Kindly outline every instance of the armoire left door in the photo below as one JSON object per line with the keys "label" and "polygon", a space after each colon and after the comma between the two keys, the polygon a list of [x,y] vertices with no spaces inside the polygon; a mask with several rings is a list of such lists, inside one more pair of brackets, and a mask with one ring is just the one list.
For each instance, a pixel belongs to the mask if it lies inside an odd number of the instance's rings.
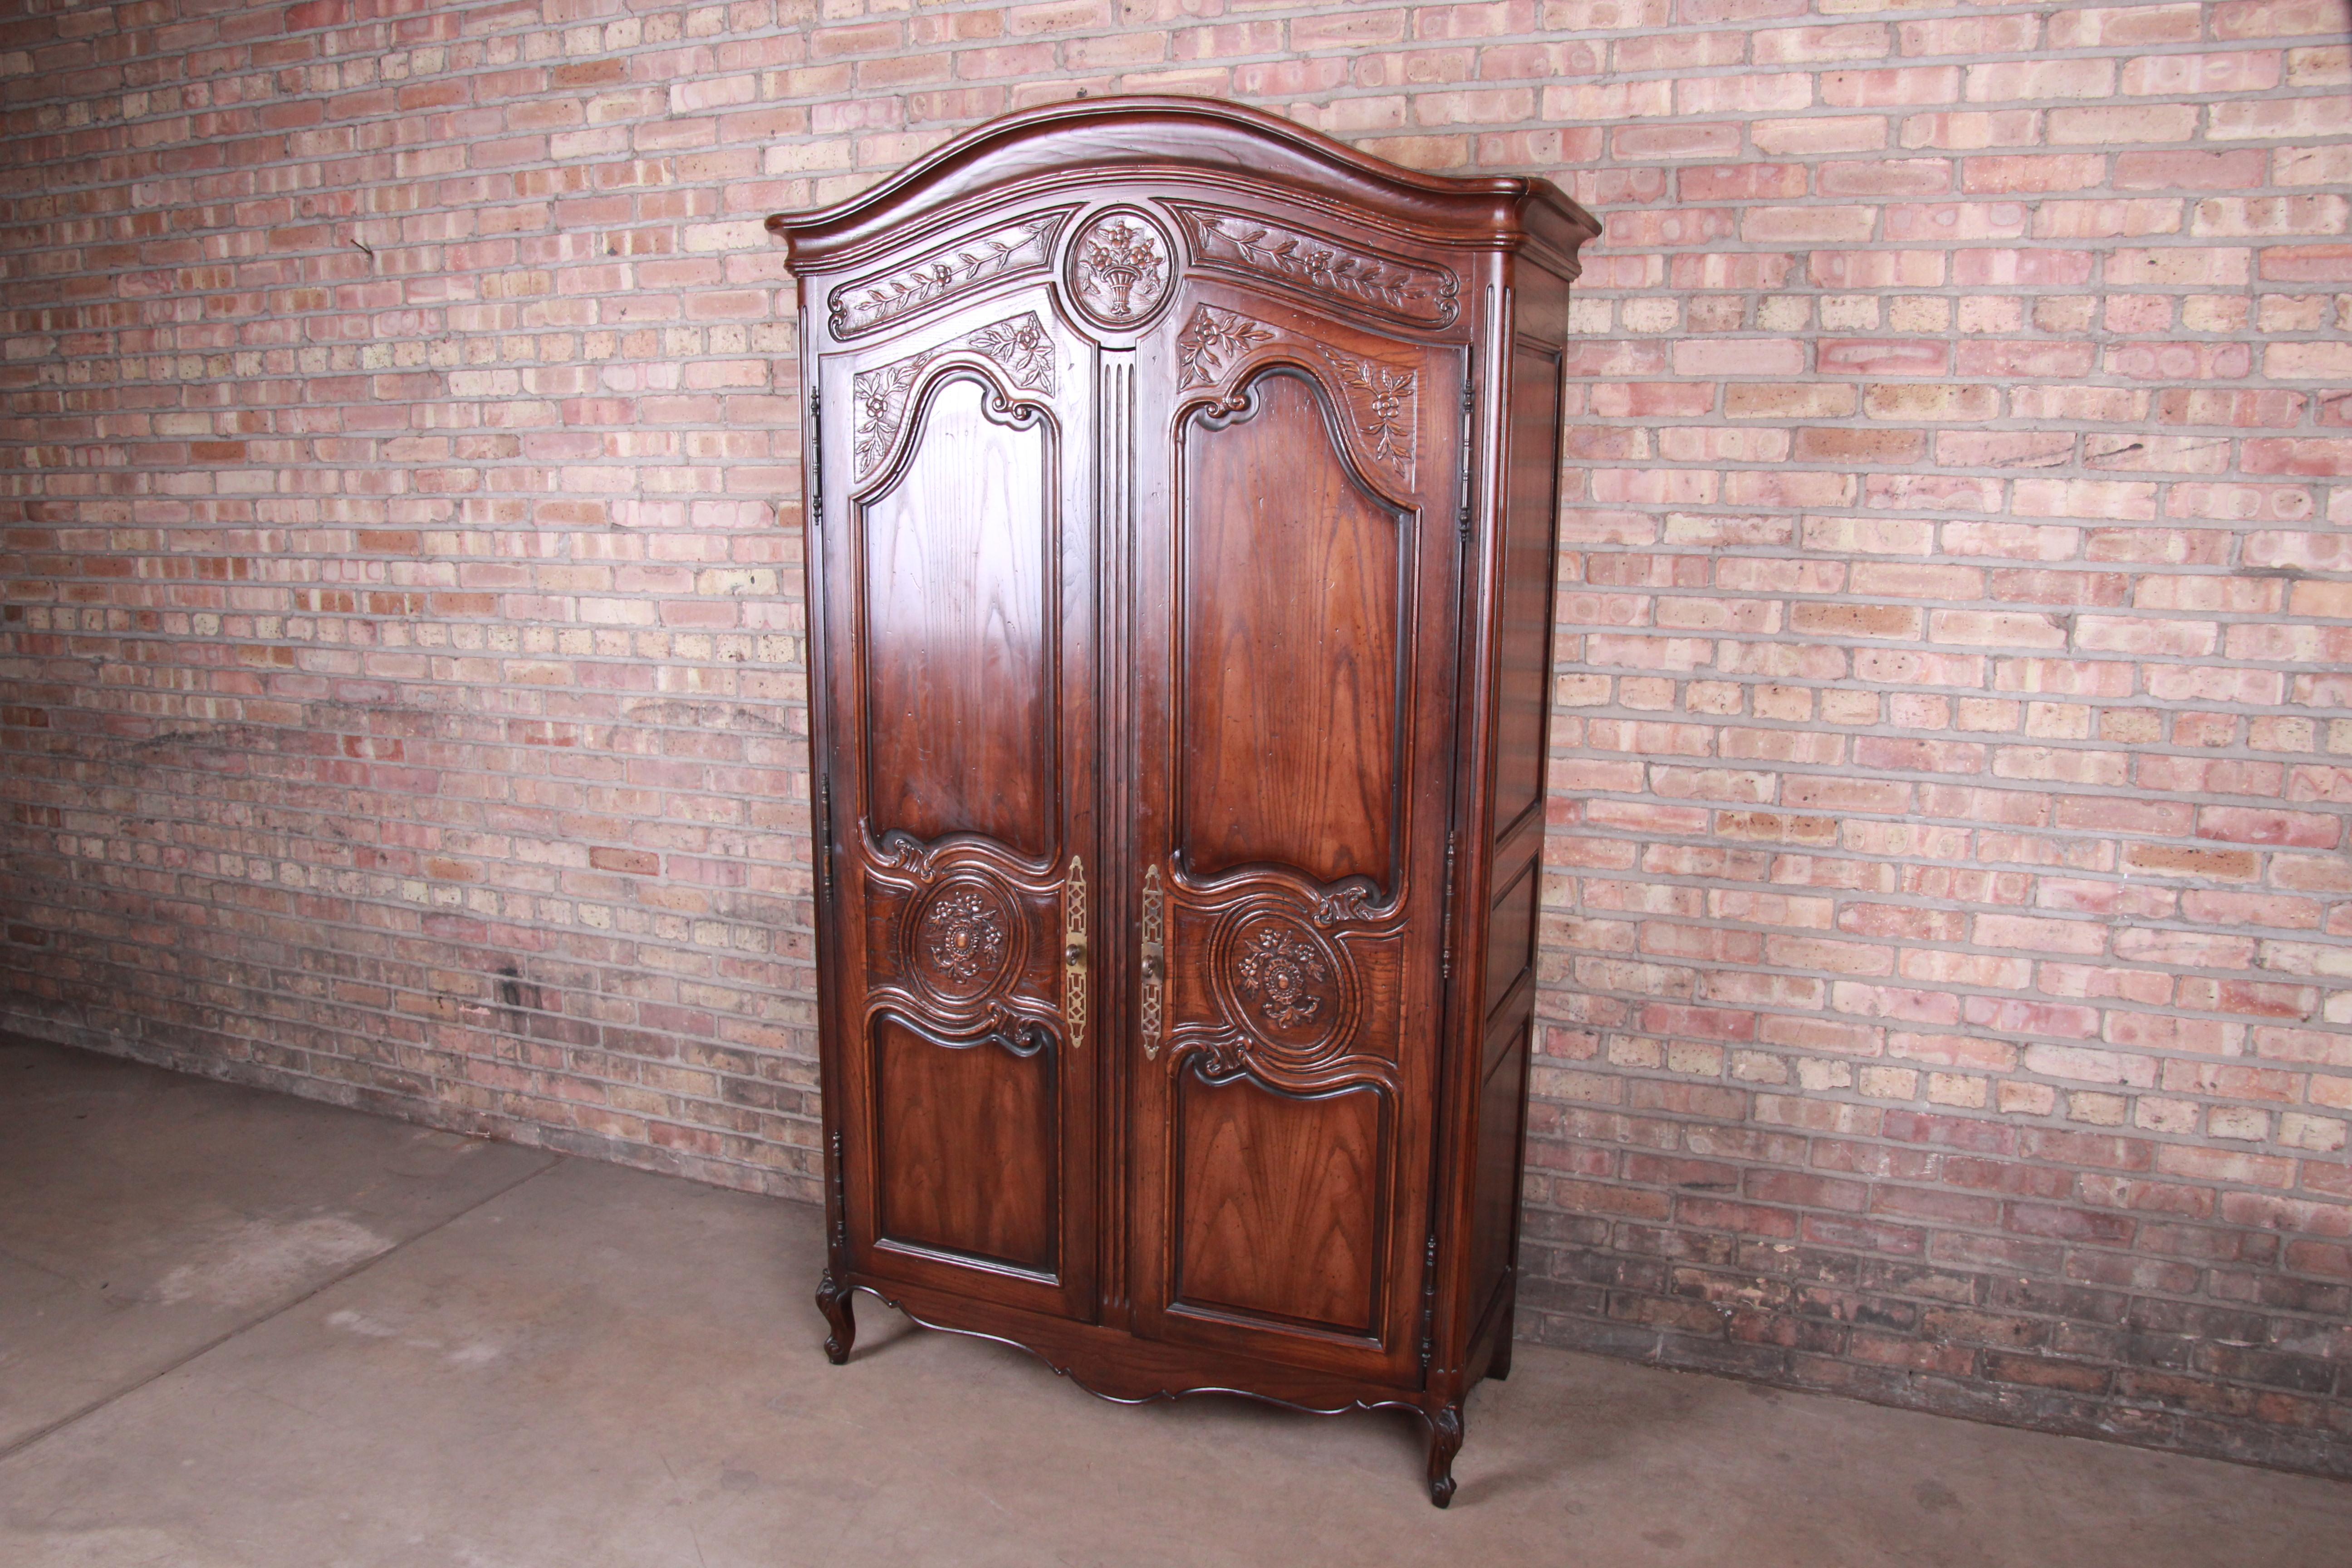
{"label": "armoire left door", "polygon": [[830,901],[826,1005],[841,1050],[833,1063],[848,1264],[858,1274],[1085,1321],[1095,1316],[1100,1019],[1090,1016],[1099,882],[1095,761],[1098,642],[1090,481],[1092,349],[1059,324],[1044,288],[901,324],[886,306],[852,314],[850,344],[818,359],[820,485],[811,614],[822,631],[813,700],[822,704],[820,897]]}

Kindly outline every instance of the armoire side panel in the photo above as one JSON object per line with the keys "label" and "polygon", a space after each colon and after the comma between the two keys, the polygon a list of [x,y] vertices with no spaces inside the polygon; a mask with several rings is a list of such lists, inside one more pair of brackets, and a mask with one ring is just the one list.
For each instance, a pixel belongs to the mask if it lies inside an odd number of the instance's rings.
{"label": "armoire side panel", "polygon": [[1055,669],[1052,597],[1058,576],[1049,508],[1051,439],[1041,420],[1017,426],[991,416],[991,391],[974,374],[949,374],[929,386],[913,417],[915,430],[895,479],[860,506],[865,576],[864,718],[871,822],[877,836],[898,830],[925,842],[959,832],[980,835],[1034,862],[1050,860],[1056,849]]}
{"label": "armoire side panel", "polygon": [[1501,626],[1497,648],[1497,700],[1494,820],[1498,837],[1537,804],[1543,791],[1545,723],[1550,676],[1551,599],[1554,580],[1561,360],[1558,352],[1521,344],[1515,348],[1510,365],[1511,420],[1507,449],[1507,507],[1504,520]]}
{"label": "armoire side panel", "polygon": [[1541,883],[1542,816],[1549,691],[1551,616],[1556,546],[1561,360],[1559,351],[1520,341],[1511,354],[1501,539],[1500,612],[1496,643],[1496,692],[1491,883],[1483,946],[1486,961],[1475,1133],[1469,1302],[1474,1324],[1493,1300],[1513,1261],[1521,1181],[1527,1059],[1531,1046],[1533,990],[1522,983],[1533,967]]}
{"label": "armoire side panel", "polygon": [[1539,860],[1531,858],[1495,900],[1486,952],[1486,960],[1483,1014],[1489,1019],[1517,981],[1532,965],[1540,884]]}
{"label": "armoire side panel", "polygon": [[1517,1222],[1524,1113],[1532,1003],[1513,1008],[1510,1023],[1497,1026],[1488,1043],[1486,1071],[1478,1095],[1470,1247],[1470,1311],[1474,1321],[1486,1312],[1511,1264]]}

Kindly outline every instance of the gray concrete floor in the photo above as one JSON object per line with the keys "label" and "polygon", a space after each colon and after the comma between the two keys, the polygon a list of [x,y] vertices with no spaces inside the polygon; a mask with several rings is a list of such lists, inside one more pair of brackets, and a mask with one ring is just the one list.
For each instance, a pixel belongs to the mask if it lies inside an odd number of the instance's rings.
{"label": "gray concrete floor", "polygon": [[1423,1500],[1419,1425],[1399,1415],[1304,1416],[1219,1398],[1132,1409],[1094,1401],[1015,1351],[919,1330],[861,1298],[862,1342],[850,1366],[828,1367],[810,1293],[822,1254],[811,1209],[453,1135],[0,1037],[0,1561],[15,1568],[601,1568],[859,1565],[1637,1564],[1826,1568],[1867,1564],[2338,1568],[2352,1564],[2352,1486],[2011,1431],[1522,1346],[1513,1378],[1474,1394],[1455,1506],[1441,1514]]}

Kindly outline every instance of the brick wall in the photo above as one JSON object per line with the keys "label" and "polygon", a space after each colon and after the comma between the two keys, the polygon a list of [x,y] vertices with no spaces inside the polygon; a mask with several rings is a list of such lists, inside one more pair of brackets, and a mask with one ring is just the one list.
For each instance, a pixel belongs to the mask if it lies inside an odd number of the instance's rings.
{"label": "brick wall", "polygon": [[1109,0],[1028,5],[480,3],[12,0],[0,20],[0,464],[1,1024],[410,1116],[800,1197],[813,1192],[805,755],[793,345],[787,281],[758,217],[855,190],[979,117],[1083,89],[1200,91],[1262,103],[1413,167],[1548,173],[1607,216],[1577,312],[1539,1064],[1522,1331],[1553,1342],[2031,1425],[2352,1474],[2352,878],[2344,820],[2352,798],[2351,71],[2344,0],[2090,5],[1780,0],[1517,0],[1448,5]]}

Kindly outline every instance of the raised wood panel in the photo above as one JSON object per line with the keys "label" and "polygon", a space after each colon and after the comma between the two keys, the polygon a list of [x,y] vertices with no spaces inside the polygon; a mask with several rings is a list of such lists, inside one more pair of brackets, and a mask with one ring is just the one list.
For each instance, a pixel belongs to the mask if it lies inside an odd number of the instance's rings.
{"label": "raised wood panel", "polygon": [[1385,891],[1395,889],[1401,784],[1402,621],[1408,604],[1404,520],[1358,482],[1330,433],[1331,404],[1302,373],[1285,370],[1260,375],[1246,391],[1244,407],[1230,416],[1195,415],[1182,432],[1177,752],[1180,779],[1178,847],[1192,875],[1205,879],[1253,864],[1289,866],[1327,885],[1352,876],[1369,877]]}
{"label": "raised wood panel", "polygon": [[1369,1337],[1378,1334],[1384,1197],[1389,1183],[1385,1108],[1381,1090],[1365,1085],[1309,1097],[1279,1093],[1244,1075],[1217,1083],[1196,1070],[1182,1074],[1177,1087],[1177,1304]]}
{"label": "raised wood panel", "polygon": [[1058,575],[1051,514],[1053,443],[1042,416],[1008,416],[974,372],[950,372],[919,395],[913,437],[897,471],[860,506],[864,576],[865,747],[870,821],[877,837],[896,830],[927,841],[957,832],[981,835],[1036,863],[1052,859],[1058,844],[1055,595]]}
{"label": "raised wood panel", "polygon": [[1507,1026],[1507,1040],[1485,1079],[1478,1093],[1472,1189],[1469,1302],[1474,1321],[1492,1297],[1511,1260],[1519,1202],[1526,1077],[1531,1018],[1523,1016]]}
{"label": "raised wood panel", "polygon": [[1498,836],[1538,803],[1543,790],[1545,738],[1550,674],[1551,601],[1554,576],[1561,360],[1556,352],[1519,345],[1511,358],[1506,507],[1503,521],[1501,620],[1497,644],[1497,689],[1494,823]]}
{"label": "raised wood panel", "polygon": [[1055,1054],[1049,1041],[1034,1033],[988,1036],[973,1041],[950,1041],[886,1011],[873,1018],[872,1030],[879,1239],[986,1259],[1042,1275],[1055,1273],[1059,1222]]}
{"label": "raised wood panel", "polygon": [[1533,963],[1540,879],[1539,863],[1531,859],[1517,878],[1498,895],[1490,914],[1487,936],[1483,1016],[1490,1016],[1521,974]]}

